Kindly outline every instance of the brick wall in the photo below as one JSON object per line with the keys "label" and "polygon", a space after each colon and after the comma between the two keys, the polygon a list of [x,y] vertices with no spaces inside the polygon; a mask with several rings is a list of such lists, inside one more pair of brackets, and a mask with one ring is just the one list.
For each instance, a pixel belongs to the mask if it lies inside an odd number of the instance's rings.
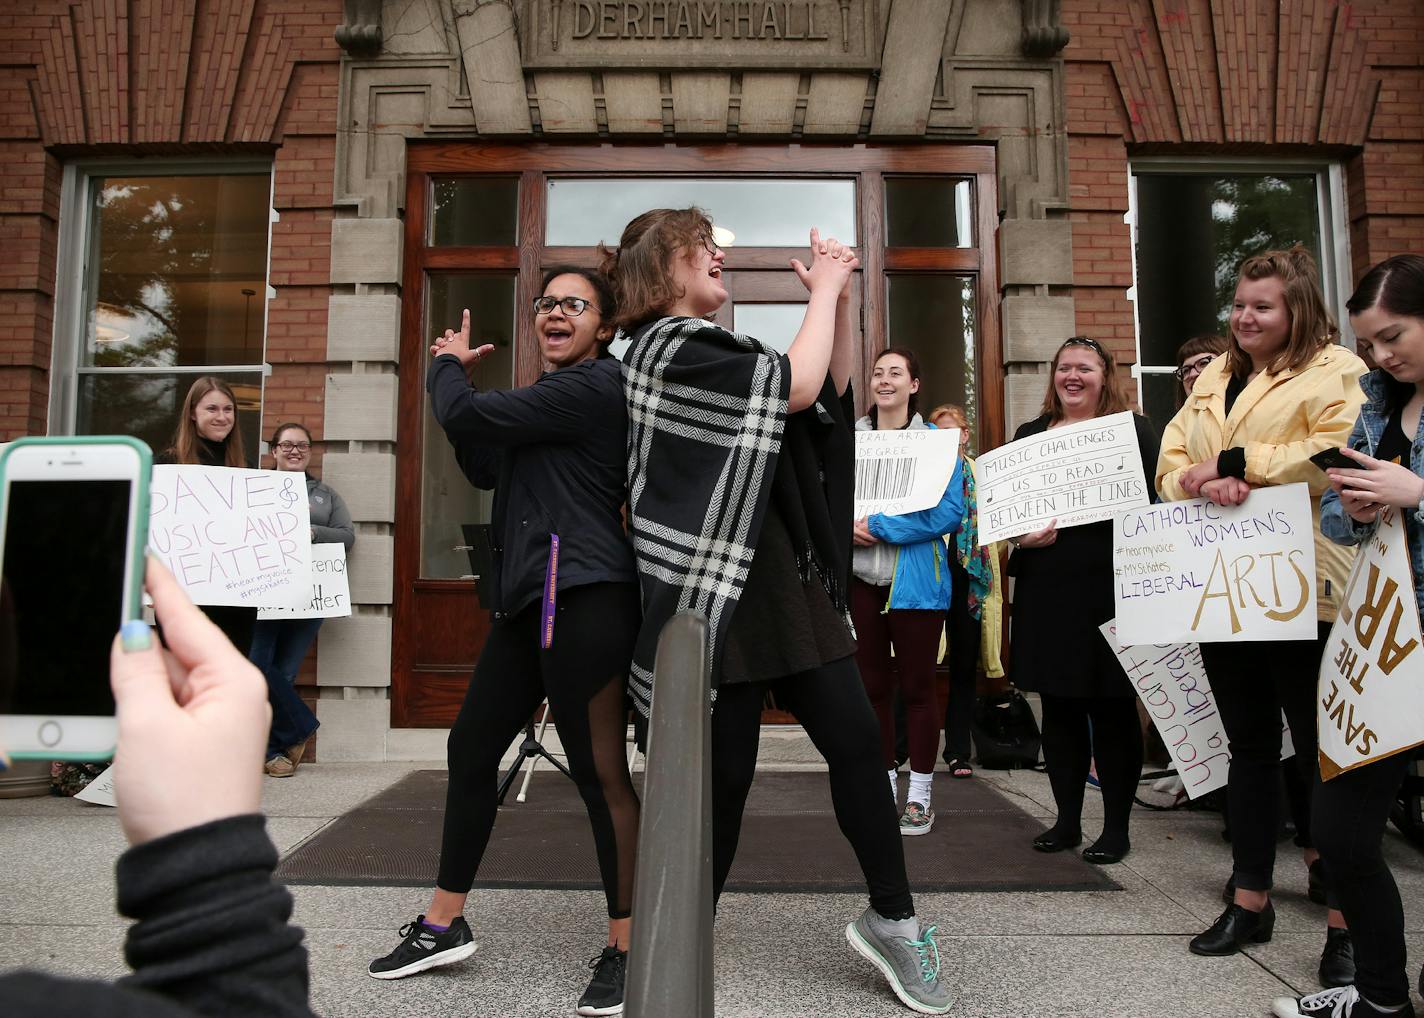
{"label": "brick wall", "polygon": [[1107,341],[1126,361],[1134,360],[1132,307],[1123,292],[1131,283],[1129,232],[1122,220],[1128,204],[1128,158],[1134,155],[1333,156],[1345,165],[1353,276],[1381,259],[1405,251],[1424,251],[1424,45],[1424,4],[1417,0],[1281,0],[1062,0],[1063,20],[1072,37],[1064,54],[1077,328]]}

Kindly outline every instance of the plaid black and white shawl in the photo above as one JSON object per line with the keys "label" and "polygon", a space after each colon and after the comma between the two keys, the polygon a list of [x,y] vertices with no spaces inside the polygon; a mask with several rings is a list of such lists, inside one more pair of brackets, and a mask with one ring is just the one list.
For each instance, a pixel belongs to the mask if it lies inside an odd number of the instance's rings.
{"label": "plaid black and white shawl", "polygon": [[744,587],[769,499],[787,420],[790,371],[783,355],[752,337],[729,332],[705,320],[672,316],[636,329],[622,360],[629,424],[629,520],[641,583],[644,618],[631,667],[630,691],[635,708],[645,717],[650,715],[654,658],[659,634],[673,614],[691,608],[709,619],[709,655],[715,672],[728,622]]}

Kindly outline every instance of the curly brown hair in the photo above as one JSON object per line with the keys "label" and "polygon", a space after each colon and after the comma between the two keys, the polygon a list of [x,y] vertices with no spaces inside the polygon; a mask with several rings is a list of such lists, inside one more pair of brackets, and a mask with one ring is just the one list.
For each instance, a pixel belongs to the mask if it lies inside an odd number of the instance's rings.
{"label": "curly brown hair", "polygon": [[654,209],[637,216],[625,227],[616,250],[600,244],[597,249],[602,259],[600,270],[612,281],[618,307],[612,323],[618,328],[629,329],[662,315],[683,296],[673,280],[672,267],[678,257],[700,246],[715,250],[711,220],[701,208],[690,207],[685,209]]}

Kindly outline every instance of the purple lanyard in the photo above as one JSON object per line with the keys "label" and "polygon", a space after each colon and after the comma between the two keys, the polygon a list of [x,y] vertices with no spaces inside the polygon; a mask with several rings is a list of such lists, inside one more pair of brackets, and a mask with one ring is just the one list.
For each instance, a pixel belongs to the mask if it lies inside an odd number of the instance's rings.
{"label": "purple lanyard", "polygon": [[559,549],[559,538],[557,534],[550,534],[551,542],[543,594],[543,609],[540,633],[540,645],[542,649],[549,650],[552,644],[555,615]]}

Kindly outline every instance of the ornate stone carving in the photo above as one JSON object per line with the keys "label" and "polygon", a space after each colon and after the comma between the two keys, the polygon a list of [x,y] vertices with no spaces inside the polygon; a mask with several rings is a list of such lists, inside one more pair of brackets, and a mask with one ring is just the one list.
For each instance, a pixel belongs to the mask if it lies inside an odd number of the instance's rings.
{"label": "ornate stone carving", "polygon": [[344,0],[344,22],[334,31],[335,40],[351,57],[372,57],[380,51],[382,42],[382,0]]}
{"label": "ornate stone carving", "polygon": [[1024,24],[1022,42],[1022,48],[1025,55],[1038,59],[1048,59],[1057,55],[1069,42],[1069,33],[1061,24],[1061,0],[1021,0]]}

